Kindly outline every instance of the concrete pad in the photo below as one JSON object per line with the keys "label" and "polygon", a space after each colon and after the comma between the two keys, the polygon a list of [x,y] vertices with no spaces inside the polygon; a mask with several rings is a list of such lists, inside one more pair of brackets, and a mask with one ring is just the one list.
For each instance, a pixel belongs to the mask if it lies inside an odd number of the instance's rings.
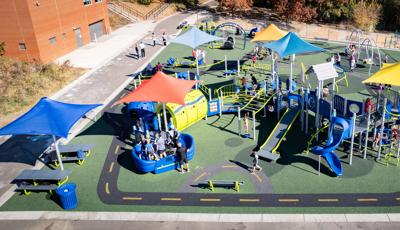
{"label": "concrete pad", "polygon": [[189,222],[219,222],[220,216],[219,218],[219,214],[215,214],[197,213],[179,213],[177,219],[178,221]]}
{"label": "concrete pad", "polygon": [[343,214],[305,214],[304,217],[305,222],[347,222],[346,216]]}
{"label": "concrete pad", "polygon": [[304,222],[304,215],[302,214],[263,214],[262,217],[262,222]]}
{"label": "concrete pad", "polygon": [[389,218],[390,222],[400,222],[400,213],[396,213],[390,214],[391,213],[387,214],[388,218]]}
{"label": "concrete pad", "polygon": [[345,215],[348,222],[389,222],[390,220],[387,214],[347,214]]}
{"label": "concrete pad", "polygon": [[0,220],[34,220],[41,219],[41,218],[45,212],[40,212],[42,211],[37,212],[23,211],[10,211],[8,212],[0,212]]}
{"label": "concrete pad", "polygon": [[219,222],[262,222],[262,214],[220,214],[219,217]]}

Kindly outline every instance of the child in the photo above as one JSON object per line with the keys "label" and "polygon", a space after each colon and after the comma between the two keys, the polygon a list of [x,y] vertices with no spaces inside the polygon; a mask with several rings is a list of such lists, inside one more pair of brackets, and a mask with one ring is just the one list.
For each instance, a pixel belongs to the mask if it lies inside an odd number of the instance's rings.
{"label": "child", "polygon": [[336,53],[335,57],[336,61],[336,65],[339,66],[341,66],[341,57],[339,53]]}
{"label": "child", "polygon": [[253,55],[252,57],[252,61],[253,67],[255,66],[257,59],[257,55]]}
{"label": "child", "polygon": [[249,114],[247,111],[244,115],[243,121],[244,125],[244,130],[245,132],[244,137],[246,138],[250,138],[249,129]]}
{"label": "child", "polygon": [[147,139],[146,142],[145,149],[149,159],[152,160],[158,160],[157,155],[156,157],[155,152],[153,146],[150,141],[150,139]]}
{"label": "child", "polygon": [[245,76],[244,75],[241,79],[241,82],[242,90],[246,90],[247,80]]}
{"label": "child", "polygon": [[252,151],[254,152],[252,153],[254,158],[253,161],[253,167],[251,171],[252,174],[254,174],[257,169],[259,171],[263,169],[258,165],[258,155],[256,151]]}

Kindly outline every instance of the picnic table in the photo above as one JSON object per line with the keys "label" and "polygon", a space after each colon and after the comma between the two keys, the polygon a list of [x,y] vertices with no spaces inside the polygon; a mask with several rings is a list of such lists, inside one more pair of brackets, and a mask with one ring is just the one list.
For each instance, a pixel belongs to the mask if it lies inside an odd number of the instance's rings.
{"label": "picnic table", "polygon": [[[90,155],[91,151],[91,150],[94,146],[94,144],[72,144],[68,145],[60,145],[58,146],[60,153],[62,162],[77,162],[81,166],[84,162],[86,157]],[[51,162],[53,162],[57,168],[59,164],[57,156],[55,151],[52,151],[50,155]]]}
{"label": "picnic table", "polygon": [[17,191],[23,191],[25,195],[29,195],[33,191],[48,191],[51,193],[60,186],[68,181],[68,177],[72,172],[69,170],[44,170],[26,169],[21,172],[14,180],[17,185]]}
{"label": "picnic table", "polygon": [[234,188],[238,193],[240,189],[240,185],[244,185],[244,181],[230,180],[205,180],[207,181],[202,181],[197,184],[200,186],[207,187],[211,189],[211,191],[214,191],[214,187],[221,187]]}

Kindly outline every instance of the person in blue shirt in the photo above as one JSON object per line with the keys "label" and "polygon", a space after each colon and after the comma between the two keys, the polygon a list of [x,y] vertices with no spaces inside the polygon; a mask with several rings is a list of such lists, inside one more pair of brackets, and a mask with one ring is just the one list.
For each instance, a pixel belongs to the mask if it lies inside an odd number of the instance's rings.
{"label": "person in blue shirt", "polygon": [[146,153],[148,156],[150,160],[158,160],[158,158],[155,153],[153,146],[153,145],[150,140],[151,139],[147,139],[146,142],[145,149]]}
{"label": "person in blue shirt", "polygon": [[143,145],[141,141],[139,140],[135,146],[134,148],[136,153],[137,154],[139,158],[143,159],[144,155],[143,157],[143,148],[142,150]]}

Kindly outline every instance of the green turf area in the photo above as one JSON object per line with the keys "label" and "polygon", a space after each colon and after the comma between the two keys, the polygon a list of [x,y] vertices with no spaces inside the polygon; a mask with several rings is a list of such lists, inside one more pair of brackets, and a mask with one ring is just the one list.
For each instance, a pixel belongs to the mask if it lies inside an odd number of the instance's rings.
{"label": "green turf area", "polygon": [[[268,177],[274,193],[300,194],[305,193],[361,193],[400,192],[399,176],[400,170],[397,166],[387,166],[373,159],[377,152],[369,149],[367,160],[363,159],[356,149],[353,161],[353,165],[349,165],[348,145],[344,145],[347,150],[340,147],[336,152],[342,161],[343,176],[339,178],[332,176],[324,161],[322,161],[321,175],[318,175],[318,159],[314,154],[305,154],[306,144],[310,136],[301,132],[300,123],[296,121],[278,150],[281,156],[276,162],[259,161],[263,173]],[[136,171],[130,151],[132,147],[129,143],[121,147],[125,149],[118,157],[119,174],[116,182],[119,190],[123,192],[176,192],[183,189],[184,184],[195,184],[192,176],[208,171],[211,166],[223,166],[231,161],[250,165],[252,161],[251,151],[265,141],[277,122],[276,115],[268,112],[266,118],[259,114],[256,120],[257,140],[241,138],[238,134],[238,120],[236,114],[209,117],[183,131],[194,136],[196,152],[194,159],[190,162],[191,172],[181,175],[176,170],[160,174],[141,174]],[[203,207],[153,206],[107,205],[100,200],[97,194],[98,183],[113,137],[119,135],[118,130],[114,130],[109,124],[108,119],[119,120],[127,119],[124,115],[112,113],[104,115],[88,127],[77,137],[73,139],[72,143],[95,143],[95,148],[81,167],[73,163],[65,164],[66,168],[72,170],[70,181],[78,184],[77,192],[79,200],[78,211],[147,211],[170,212],[281,213],[339,213],[400,212],[400,207],[316,208],[267,208]],[[35,210],[61,210],[47,193],[34,193],[29,196],[14,195],[0,210]],[[339,92],[341,96],[354,100],[361,100],[368,96],[367,92],[361,82],[368,77],[368,66],[361,66],[347,75],[350,87],[345,87],[341,81]],[[328,50],[328,53],[297,55],[294,70],[295,79],[299,78],[301,69],[300,62],[308,66],[324,62],[336,52],[343,52],[344,46],[322,42],[314,43]],[[207,53],[207,64],[220,61],[227,55],[229,60],[229,69],[235,69],[236,61],[254,48],[254,44],[248,41],[246,50],[242,50],[240,45],[234,50],[209,49],[207,45],[202,47]],[[223,77],[224,63],[201,69],[201,78],[206,86],[215,89],[222,85],[230,83],[234,77]],[[212,172],[209,178],[220,180],[240,180],[246,182],[241,188],[240,194],[255,193],[255,186],[250,179],[252,175],[248,173],[220,171]],[[178,57],[182,60],[191,55],[191,50],[183,46],[171,44],[151,63],[164,62],[170,57]],[[289,76],[289,62],[284,60],[279,63],[278,72],[284,83]],[[267,71],[259,70],[255,71],[242,71],[242,75],[254,74],[259,81],[268,79],[265,75]],[[195,73],[195,68],[165,68],[165,72],[172,74],[176,72],[189,70]],[[217,188],[214,193],[238,193],[232,189]],[[400,52],[385,51],[391,58],[399,60]],[[197,193],[213,193],[205,188],[196,188]],[[311,87],[318,85],[314,77],[310,76]],[[271,63],[270,57],[258,62],[266,64]],[[342,58],[343,67],[348,68],[347,60]],[[311,128],[314,121],[310,115]],[[378,67],[374,66],[372,72],[377,71]]]}

